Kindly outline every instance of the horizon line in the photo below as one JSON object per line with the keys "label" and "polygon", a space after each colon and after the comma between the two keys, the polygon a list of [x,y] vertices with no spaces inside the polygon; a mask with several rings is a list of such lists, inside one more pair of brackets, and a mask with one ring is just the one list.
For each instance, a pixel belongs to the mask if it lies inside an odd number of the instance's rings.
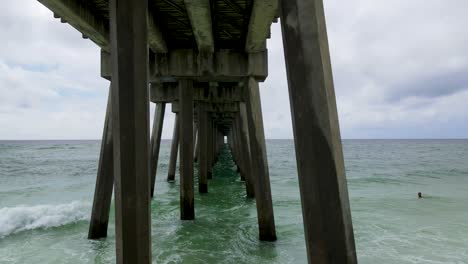
{"label": "horizon line", "polygon": [[[468,140],[468,137],[451,137],[443,138],[433,137],[430,137],[426,138],[342,138],[342,140]],[[101,139],[0,139],[0,141],[101,141]],[[294,138],[266,138],[266,140],[294,140]],[[163,138],[160,140],[172,140],[172,138]]]}

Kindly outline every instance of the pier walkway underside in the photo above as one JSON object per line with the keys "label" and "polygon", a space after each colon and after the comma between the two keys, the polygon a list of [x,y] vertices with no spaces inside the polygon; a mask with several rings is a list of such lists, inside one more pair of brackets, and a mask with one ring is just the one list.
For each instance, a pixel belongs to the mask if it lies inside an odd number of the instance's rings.
{"label": "pier walkway underside", "polygon": [[[116,254],[118,263],[151,263],[151,224],[150,203],[154,193],[159,155],[166,105],[170,104],[175,120],[167,181],[174,181],[177,158],[179,151],[180,183],[180,220],[195,220],[194,191],[209,194],[209,180],[213,177],[212,168],[226,136],[232,153],[246,187],[246,196],[256,201],[260,241],[276,241],[276,234],[269,175],[259,86],[268,76],[268,53],[266,45],[272,23],[281,21],[295,143],[307,251],[309,263],[357,263],[332,75],[323,5],[321,0],[64,0],[37,0],[53,12],[54,17],[72,26],[101,48],[101,76],[110,81],[109,94],[92,212],[88,238],[95,239],[106,237],[113,189],[115,198]],[[156,104],[153,127],[149,127],[149,106],[151,102]],[[198,168],[198,186],[194,186],[194,163]]]}

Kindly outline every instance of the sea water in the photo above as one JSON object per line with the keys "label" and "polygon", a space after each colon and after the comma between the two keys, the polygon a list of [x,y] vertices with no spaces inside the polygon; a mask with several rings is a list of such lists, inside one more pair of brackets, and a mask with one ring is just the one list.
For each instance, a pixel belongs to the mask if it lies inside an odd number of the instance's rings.
{"label": "sea water", "polygon": [[[468,263],[468,140],[344,140],[344,151],[357,252],[359,263]],[[293,140],[267,140],[267,146],[274,210],[278,239],[275,243],[259,242],[255,202],[245,197],[245,184],[241,181],[226,147],[214,169],[213,179],[209,183],[209,194],[200,195],[195,191],[196,221],[179,221],[179,187],[178,174],[175,183],[166,183],[170,145],[170,141],[162,142],[156,185],[156,195],[151,204],[152,216],[152,250],[154,263],[306,263],[306,255]],[[0,145],[0,263],[115,263],[114,208],[110,209],[109,238],[95,241],[87,239],[87,234],[100,146],[100,141],[2,141]],[[422,192],[424,199],[417,199],[417,192]]]}

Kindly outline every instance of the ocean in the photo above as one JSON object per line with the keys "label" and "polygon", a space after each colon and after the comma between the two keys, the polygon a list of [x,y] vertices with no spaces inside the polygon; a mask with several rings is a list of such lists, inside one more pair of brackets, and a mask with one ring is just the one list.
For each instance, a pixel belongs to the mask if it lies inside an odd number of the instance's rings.
{"label": "ocean", "polygon": [[[358,259],[363,264],[410,263],[468,263],[468,140],[344,140],[344,151]],[[87,240],[87,234],[100,146],[100,141],[0,141],[0,263],[115,263],[114,210],[112,205],[108,238],[96,241]],[[293,140],[267,140],[267,150],[278,239],[275,243],[259,242],[256,215],[255,202],[245,198],[245,185],[240,180],[226,148],[215,167],[213,179],[209,183],[209,195],[195,195],[196,221],[184,222],[179,220],[178,174],[175,183],[166,183],[170,145],[170,141],[162,142],[157,178],[155,198],[152,202],[152,250],[154,263],[306,263],[306,255]],[[422,192],[424,199],[417,199],[417,192]]]}

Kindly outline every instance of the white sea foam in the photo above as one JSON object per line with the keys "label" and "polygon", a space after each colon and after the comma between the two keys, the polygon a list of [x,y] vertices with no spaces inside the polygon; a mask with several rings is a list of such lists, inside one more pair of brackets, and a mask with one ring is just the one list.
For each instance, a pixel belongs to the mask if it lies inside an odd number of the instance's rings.
{"label": "white sea foam", "polygon": [[26,206],[22,205],[21,206],[0,208],[0,237],[2,237],[25,230],[30,230],[40,228],[47,228],[60,226],[86,219],[89,217],[89,204],[79,201],[74,201],[67,204]]}

